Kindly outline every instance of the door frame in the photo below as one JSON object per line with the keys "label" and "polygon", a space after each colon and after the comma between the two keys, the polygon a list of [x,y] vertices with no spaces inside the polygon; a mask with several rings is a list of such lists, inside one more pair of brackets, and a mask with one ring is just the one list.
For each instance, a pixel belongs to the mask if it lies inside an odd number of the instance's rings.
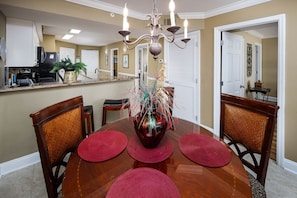
{"label": "door frame", "polygon": [[[117,51],[117,62],[119,65],[119,48],[113,48],[111,49],[110,50],[110,77],[114,77],[115,76],[114,73],[114,51]],[[118,72],[118,67],[117,70]]]}
{"label": "door frame", "polygon": [[[148,43],[140,43],[142,44],[138,44],[135,48],[135,76],[138,76],[139,78],[139,84],[141,80],[141,79],[139,75],[139,71],[140,73],[139,69],[140,65],[139,67],[139,52],[138,54],[139,49],[147,48],[147,51],[146,58],[148,58],[149,45]],[[148,82],[148,69],[149,65],[148,63],[148,59],[147,60],[147,80],[146,85]],[[138,88],[138,85],[137,86]]]}
{"label": "door frame", "polygon": [[277,135],[277,162],[281,167],[285,167],[284,144],[284,137],[285,125],[284,126],[285,115],[285,63],[286,25],[286,18],[285,14],[276,15],[242,22],[241,22],[220,26],[214,28],[214,91],[213,98],[214,110],[213,114],[214,124],[214,133],[219,136],[220,126],[220,97],[221,89],[220,91],[221,71],[221,49],[220,45],[221,41],[221,32],[224,31],[230,31],[230,30],[248,27],[270,23],[278,22],[278,77],[277,84],[278,92],[277,101],[279,108],[278,114]]}
{"label": "door frame", "polygon": [[258,43],[255,43],[255,71],[254,69],[255,83],[258,80],[262,81],[262,44]]}

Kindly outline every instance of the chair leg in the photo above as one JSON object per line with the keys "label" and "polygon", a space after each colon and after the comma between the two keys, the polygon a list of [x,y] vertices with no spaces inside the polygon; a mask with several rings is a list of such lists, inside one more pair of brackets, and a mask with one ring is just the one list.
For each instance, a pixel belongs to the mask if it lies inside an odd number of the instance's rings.
{"label": "chair leg", "polygon": [[94,132],[94,123],[93,110],[93,106],[91,105],[86,105],[88,106],[84,106],[84,118],[85,118],[87,123],[86,124],[87,129],[86,134],[89,135],[93,132]]}
{"label": "chair leg", "polygon": [[102,122],[102,126],[106,124],[106,110],[103,106]]}
{"label": "chair leg", "polygon": [[128,107],[128,111],[129,117],[131,117],[131,113],[130,104]]}
{"label": "chair leg", "polygon": [[86,124],[87,132],[86,130],[86,135],[90,135],[91,131],[91,125],[90,127],[91,118],[90,120],[91,115],[89,113],[85,113],[84,116],[84,117]]}
{"label": "chair leg", "polygon": [[92,132],[94,132],[95,131],[94,126],[94,121],[93,112],[92,110],[91,116],[91,120],[92,128]]}

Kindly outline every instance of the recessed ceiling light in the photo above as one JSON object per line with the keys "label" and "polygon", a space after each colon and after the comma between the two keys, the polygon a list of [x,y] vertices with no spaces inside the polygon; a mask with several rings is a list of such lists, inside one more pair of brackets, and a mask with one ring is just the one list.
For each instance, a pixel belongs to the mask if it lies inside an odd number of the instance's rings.
{"label": "recessed ceiling light", "polygon": [[68,40],[74,36],[70,34],[65,34],[62,39],[67,40]]}
{"label": "recessed ceiling light", "polygon": [[77,34],[78,34],[82,31],[81,30],[77,29],[72,29],[71,28],[70,33]]}

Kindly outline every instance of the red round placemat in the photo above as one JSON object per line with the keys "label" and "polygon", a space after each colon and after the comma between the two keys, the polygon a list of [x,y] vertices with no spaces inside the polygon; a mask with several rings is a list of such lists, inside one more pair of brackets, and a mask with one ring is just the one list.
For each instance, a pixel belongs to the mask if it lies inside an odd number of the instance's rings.
{"label": "red round placemat", "polygon": [[164,198],[162,197],[171,198],[179,198],[180,194],[175,184],[168,176],[161,172],[155,169],[149,168],[137,168],[128,171],[118,177],[112,185],[109,190],[107,194],[106,198],[132,198],[136,197],[147,198]]}
{"label": "red round placemat", "polygon": [[142,144],[137,136],[133,136],[135,137],[130,138],[128,143],[127,150],[130,156],[135,159],[141,162],[148,163],[155,163],[163,161],[169,157],[172,153],[174,149],[174,146],[172,142],[165,135],[157,147],[153,148],[145,148]]}
{"label": "red round placemat", "polygon": [[80,143],[78,147],[78,155],[83,159],[90,162],[95,162],[104,161],[112,158],[118,155],[119,154],[126,148],[128,140],[126,135],[121,132],[117,131],[115,131],[109,130],[111,131],[107,131],[97,132],[91,135]]}
{"label": "red round placemat", "polygon": [[209,167],[220,167],[225,165],[229,163],[231,159],[231,151],[227,148],[225,144],[217,140],[212,137],[202,134],[187,134],[189,135],[185,135],[179,139],[179,147],[182,153],[191,160],[201,165]]}

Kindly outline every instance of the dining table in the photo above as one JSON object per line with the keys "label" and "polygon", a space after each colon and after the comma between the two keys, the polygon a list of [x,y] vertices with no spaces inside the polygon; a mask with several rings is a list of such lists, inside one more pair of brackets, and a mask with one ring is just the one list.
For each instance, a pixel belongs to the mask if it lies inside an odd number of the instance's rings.
{"label": "dining table", "polygon": [[[139,141],[136,135],[132,118],[125,118],[105,125],[101,128],[82,141],[75,152],[69,158],[68,163],[66,168],[62,185],[62,196],[66,198],[83,197],[166,197],[180,197],[184,198],[199,197],[216,197],[252,197],[250,184],[246,170],[237,155],[218,137],[208,130],[197,124],[181,119],[176,119],[175,125],[174,129],[168,129],[158,147],[154,148],[144,148]],[[117,152],[107,151],[110,147],[116,147]],[[92,150],[90,146],[98,148]],[[93,154],[88,153],[91,149]],[[153,195],[145,196],[150,193]]]}

